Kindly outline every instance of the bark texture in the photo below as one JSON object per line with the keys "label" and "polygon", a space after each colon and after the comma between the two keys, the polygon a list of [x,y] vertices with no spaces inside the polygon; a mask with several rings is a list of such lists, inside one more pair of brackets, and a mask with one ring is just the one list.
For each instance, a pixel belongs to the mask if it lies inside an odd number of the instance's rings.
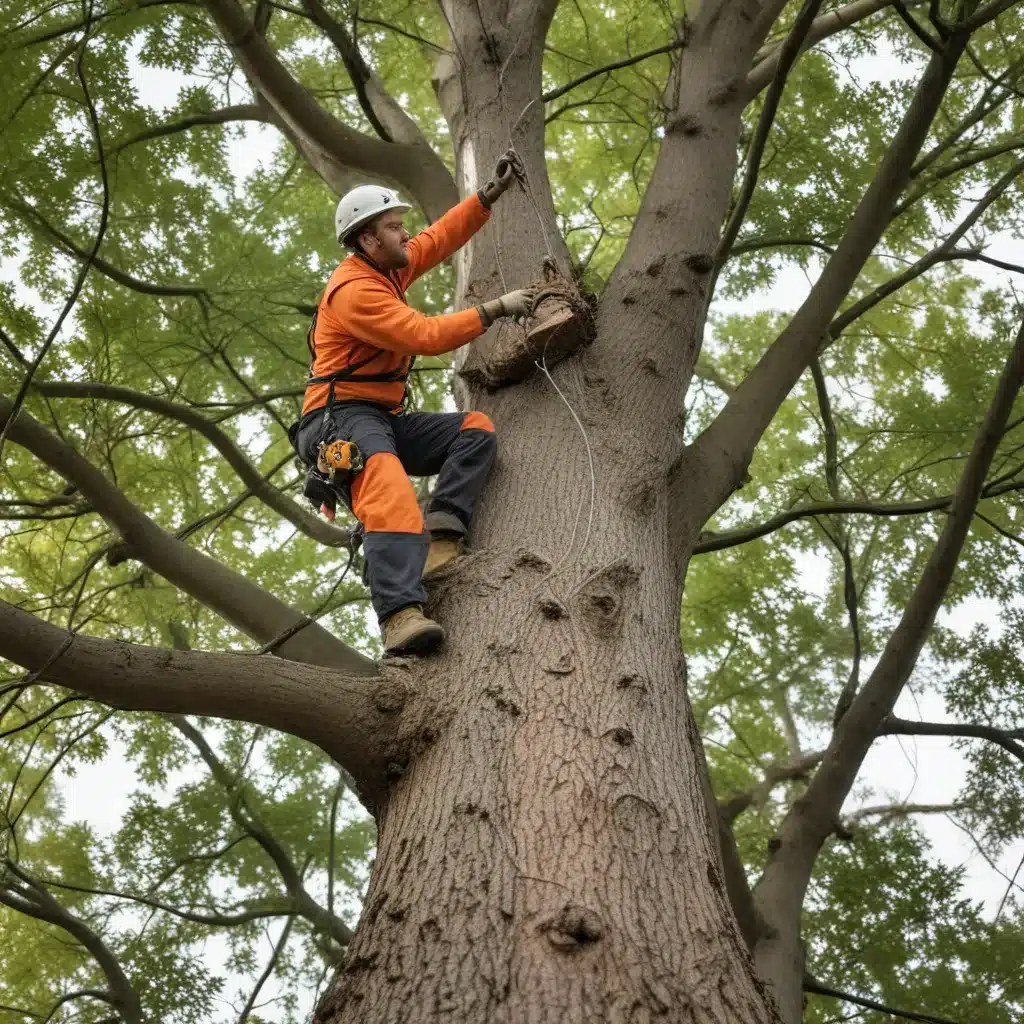
{"label": "bark texture", "polygon": [[[742,105],[737,88],[757,45],[750,31],[757,7],[708,9],[694,29],[684,75],[674,75],[669,100],[676,112],[634,239],[596,314],[596,340],[572,358],[517,385],[490,392],[479,369],[507,342],[490,336],[475,344],[460,367],[459,404],[485,410],[499,426],[499,461],[473,525],[472,551],[433,583],[430,611],[448,630],[447,652],[424,665],[418,686],[444,710],[394,783],[380,817],[377,859],[362,918],[345,964],[317,1011],[318,1024],[436,1020],[467,1022],[764,1022],[775,1019],[730,906],[707,800],[703,751],[690,713],[677,619],[683,574],[668,483],[682,448],[681,398],[697,357],[712,253],[728,203]],[[549,7],[445,4],[458,56],[440,61],[434,83],[451,126],[463,194],[485,179],[511,140],[527,164],[528,184],[503,196],[488,226],[458,257],[460,303],[475,302],[538,278],[545,256],[569,273],[544,166],[540,63]],[[681,194],[678,177],[707,184]]]}

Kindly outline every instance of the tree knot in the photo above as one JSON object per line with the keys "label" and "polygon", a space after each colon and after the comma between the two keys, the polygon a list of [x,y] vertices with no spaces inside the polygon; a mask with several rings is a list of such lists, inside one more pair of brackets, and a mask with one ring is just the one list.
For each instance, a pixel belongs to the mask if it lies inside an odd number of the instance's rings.
{"label": "tree knot", "polygon": [[404,682],[391,676],[385,676],[373,691],[373,702],[376,709],[383,714],[395,714],[403,709],[412,691]]}
{"label": "tree knot", "polygon": [[540,929],[546,933],[548,940],[555,948],[565,952],[576,952],[596,942],[603,936],[604,926],[595,911],[579,905],[566,904],[556,916],[543,924]]}

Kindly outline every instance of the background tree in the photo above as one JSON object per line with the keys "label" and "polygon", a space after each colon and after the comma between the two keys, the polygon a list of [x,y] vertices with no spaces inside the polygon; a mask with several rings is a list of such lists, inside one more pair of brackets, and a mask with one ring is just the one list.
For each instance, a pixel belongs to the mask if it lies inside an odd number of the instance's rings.
{"label": "background tree", "polygon": [[[1,6],[5,73],[0,201],[9,282],[0,290],[4,517],[0,653],[12,663],[0,694],[4,797],[0,1011],[14,1020],[297,1020],[320,991],[316,1020],[800,1021],[817,1020],[870,1005],[913,1008],[921,1020],[1020,1019],[1022,922],[1013,879],[995,913],[963,897],[959,871],[936,861],[914,815],[951,813],[994,862],[1023,829],[1018,506],[1024,330],[1010,263],[989,242],[1020,231],[1022,23],[1015,2],[794,4],[725,0],[687,8],[636,0],[617,6],[515,2],[354,4],[75,2]],[[413,400],[437,408],[448,391],[495,418],[503,451],[465,558],[434,587],[433,610],[451,634],[446,654],[426,662],[375,663],[345,526],[325,524],[296,500],[299,476],[285,438],[305,377],[304,322],[338,253],[329,231],[332,195],[367,177],[404,188],[432,219],[481,181],[511,141],[529,173],[453,268],[418,285],[415,302],[434,312],[528,283],[548,257],[588,297],[594,340],[580,351],[523,360],[523,333],[496,328],[455,363],[421,361]],[[972,768],[964,792],[944,808],[849,803],[868,749],[884,735],[960,736]],[[99,836],[67,813],[56,778],[116,751],[133,778],[129,811],[111,836]],[[933,626],[940,606],[981,595],[1003,608],[1002,623],[967,635]],[[814,280],[794,311],[749,313],[744,304],[789,265]],[[915,671],[915,689],[946,703],[949,721],[912,721],[893,712]],[[864,86],[848,69],[879,51],[899,59],[903,74]],[[832,560],[824,594],[800,581],[813,556]],[[160,80],[174,83],[171,104],[142,94]],[[262,126],[249,147],[233,145],[243,122]]]}

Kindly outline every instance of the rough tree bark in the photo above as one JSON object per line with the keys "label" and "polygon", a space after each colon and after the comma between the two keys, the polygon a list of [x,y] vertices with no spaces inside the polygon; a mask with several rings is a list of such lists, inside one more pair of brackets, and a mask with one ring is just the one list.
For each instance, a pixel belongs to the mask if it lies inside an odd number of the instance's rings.
{"label": "rough tree bark", "polygon": [[[668,97],[673,119],[629,249],[597,312],[596,341],[576,357],[513,387],[484,390],[474,370],[499,349],[523,338],[487,337],[475,345],[461,369],[460,401],[488,412],[499,426],[500,461],[473,526],[473,553],[433,587],[431,610],[449,630],[447,650],[420,669],[420,687],[438,706],[426,748],[407,763],[379,817],[379,850],[362,918],[346,963],[316,1015],[321,1024],[361,1021],[768,1021],[774,1019],[729,905],[704,794],[704,758],[688,705],[677,624],[682,577],[666,483],[682,449],[681,403],[697,354],[705,307],[704,280],[729,199],[743,99],[737,86],[761,40],[752,32],[757,6],[708,4],[689,32],[684,75],[674,75]],[[456,145],[458,182],[464,194],[484,177],[511,140],[527,164],[528,188],[504,196],[489,225],[458,261],[460,301],[472,302],[536,278],[546,254],[568,270],[545,171],[540,76],[543,36],[554,5],[445,4],[457,57],[441,59],[434,81]],[[679,180],[707,183],[686,193]]]}

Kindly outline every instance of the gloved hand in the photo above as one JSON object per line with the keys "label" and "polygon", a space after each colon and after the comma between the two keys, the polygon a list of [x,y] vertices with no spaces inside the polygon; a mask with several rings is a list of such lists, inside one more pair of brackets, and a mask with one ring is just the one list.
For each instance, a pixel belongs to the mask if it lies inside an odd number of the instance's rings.
{"label": "gloved hand", "polygon": [[478,192],[481,201],[485,207],[490,208],[493,202],[508,189],[517,175],[525,175],[525,169],[521,159],[514,149],[510,148],[498,159],[493,176]]}
{"label": "gloved hand", "polygon": [[532,315],[536,292],[534,287],[512,291],[494,300],[489,301],[477,307],[480,313],[482,321],[485,327],[489,327],[496,319],[503,317],[523,318]]}

